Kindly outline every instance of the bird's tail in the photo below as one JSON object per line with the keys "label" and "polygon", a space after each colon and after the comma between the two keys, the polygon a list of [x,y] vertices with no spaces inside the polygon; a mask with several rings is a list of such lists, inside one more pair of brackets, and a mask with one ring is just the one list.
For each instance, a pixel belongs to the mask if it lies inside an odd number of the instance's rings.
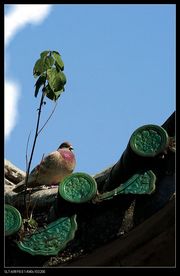
{"label": "bird's tail", "polygon": [[17,193],[22,192],[25,188],[25,179],[23,180],[16,185],[15,188],[14,187],[12,191]]}

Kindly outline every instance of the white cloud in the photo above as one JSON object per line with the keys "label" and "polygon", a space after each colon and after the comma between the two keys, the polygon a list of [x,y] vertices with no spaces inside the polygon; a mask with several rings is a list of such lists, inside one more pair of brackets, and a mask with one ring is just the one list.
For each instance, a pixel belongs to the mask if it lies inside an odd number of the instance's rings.
{"label": "white cloud", "polygon": [[5,45],[7,46],[11,40],[17,33],[19,31],[23,28],[29,23],[34,24],[40,24],[47,16],[51,10],[51,5],[39,4],[35,5],[31,4],[20,4],[18,5],[13,5],[12,9],[10,11],[6,16],[5,14]]}
{"label": "white cloud", "polygon": [[19,86],[15,83],[11,81],[5,81],[5,138],[8,138],[10,135],[16,123],[17,117],[18,116],[17,107],[18,99],[19,101],[20,90]]}
{"label": "white cloud", "polygon": [[[52,5],[39,4],[35,5],[31,4],[20,4],[18,5],[11,5],[11,9],[7,15],[5,15],[5,21],[4,19],[5,29],[5,47],[7,47],[17,33],[25,27],[29,23],[34,24],[38,24],[42,23],[44,19],[48,16],[51,10]],[[20,85],[15,81],[9,80],[7,74],[5,82],[5,136],[6,140],[10,135],[14,127],[15,127],[18,116],[18,102],[20,95]],[[5,72],[6,70],[6,56],[5,58]]]}

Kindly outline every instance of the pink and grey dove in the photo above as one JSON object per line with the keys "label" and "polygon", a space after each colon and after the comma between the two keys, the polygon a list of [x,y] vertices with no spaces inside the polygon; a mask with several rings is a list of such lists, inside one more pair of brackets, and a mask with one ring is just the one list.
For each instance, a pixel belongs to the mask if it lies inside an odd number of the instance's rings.
{"label": "pink and grey dove", "polygon": [[[41,163],[34,168],[29,175],[27,187],[31,188],[43,185],[50,186],[57,184],[63,180],[64,178],[72,173],[75,167],[76,163],[75,155],[74,154],[72,145],[68,142],[63,142],[56,151],[54,151],[49,154],[42,159]],[[17,184],[15,188],[12,190],[15,192],[20,192],[25,189],[25,178],[24,180]]]}

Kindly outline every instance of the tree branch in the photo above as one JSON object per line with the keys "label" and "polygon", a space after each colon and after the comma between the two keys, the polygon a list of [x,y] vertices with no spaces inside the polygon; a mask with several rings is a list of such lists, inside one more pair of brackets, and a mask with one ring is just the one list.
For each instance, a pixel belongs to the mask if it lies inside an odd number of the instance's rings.
{"label": "tree branch", "polygon": [[38,136],[40,133],[46,125],[52,116],[57,106],[57,102],[56,101],[55,106],[52,111],[50,115],[44,124],[38,132]]}
{"label": "tree branch", "polygon": [[[28,211],[26,198],[27,194],[28,181],[30,169],[33,155],[36,143],[36,142],[38,135],[39,127],[41,112],[42,107],[45,95],[45,94],[43,91],[42,94],[39,107],[38,110],[38,117],[37,121],[35,134],[33,144],[31,153],[30,158],[28,165],[28,167],[26,173],[25,184],[24,199],[25,213],[25,217],[28,218]],[[44,85],[45,87],[45,84]]]}

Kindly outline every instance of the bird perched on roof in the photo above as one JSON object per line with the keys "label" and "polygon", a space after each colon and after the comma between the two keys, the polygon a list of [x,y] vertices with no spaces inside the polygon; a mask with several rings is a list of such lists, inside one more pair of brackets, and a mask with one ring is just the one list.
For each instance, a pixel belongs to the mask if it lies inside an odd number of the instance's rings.
{"label": "bird perched on roof", "polygon": [[[52,185],[59,184],[64,178],[72,173],[75,167],[76,163],[75,155],[74,154],[72,145],[68,142],[63,142],[56,151],[54,151],[49,154],[43,158],[39,165],[38,165],[33,169],[29,175],[28,179],[27,188],[31,188],[43,185],[51,186]],[[25,189],[25,178],[24,180],[17,184],[15,188],[12,190],[15,192],[20,192]]]}

